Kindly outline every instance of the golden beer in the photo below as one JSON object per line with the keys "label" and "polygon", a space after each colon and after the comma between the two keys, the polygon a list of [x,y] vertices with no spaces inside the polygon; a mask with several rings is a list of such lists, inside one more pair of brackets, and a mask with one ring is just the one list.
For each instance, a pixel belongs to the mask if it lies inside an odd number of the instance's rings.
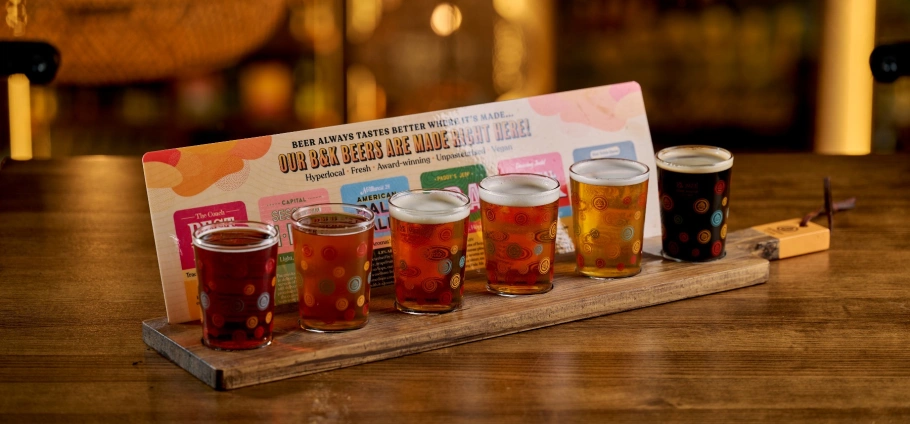
{"label": "golden beer", "polygon": [[396,308],[403,312],[415,314],[427,314],[450,312],[462,304],[466,255],[467,229],[470,206],[469,198],[461,193],[444,190],[412,190],[396,193],[389,201],[391,236],[395,280]]}
{"label": "golden beer", "polygon": [[370,278],[373,247],[373,236],[374,214],[366,207],[344,204],[322,204],[299,208],[292,214],[293,224],[292,229],[299,301],[300,325],[302,329],[318,332],[336,332],[360,328],[367,324],[370,298]]}
{"label": "golden beer", "polygon": [[630,160],[614,158],[582,160],[570,166],[570,183],[577,267],[577,271],[588,276],[598,278],[615,278],[633,276],[641,272],[641,255],[648,188],[649,168],[644,164]]}
{"label": "golden beer", "polygon": [[515,173],[490,176],[480,182],[481,211],[487,278],[487,290],[500,295],[518,295],[543,293],[552,289],[558,214],[559,182],[544,175]]}

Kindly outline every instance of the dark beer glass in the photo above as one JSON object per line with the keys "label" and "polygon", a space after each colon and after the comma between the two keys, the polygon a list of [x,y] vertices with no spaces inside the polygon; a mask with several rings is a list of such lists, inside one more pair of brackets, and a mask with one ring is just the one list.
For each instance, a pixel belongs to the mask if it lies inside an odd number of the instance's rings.
{"label": "dark beer glass", "polygon": [[339,332],[360,328],[367,324],[369,310],[374,217],[373,212],[362,206],[337,203],[330,203],[301,207],[292,214],[293,224],[292,229],[297,276],[301,329],[317,332]]}
{"label": "dark beer glass", "polygon": [[390,198],[389,205],[392,249],[395,279],[396,307],[400,311],[413,314],[428,314],[449,312],[459,307],[463,299],[468,217],[470,212],[470,199],[457,191],[419,189],[397,193]]}
{"label": "dark beer glass", "polygon": [[615,158],[581,160],[570,167],[570,183],[573,214],[574,239],[578,272],[587,276],[597,278],[616,278],[633,276],[641,272],[641,256],[649,177],[649,167],[637,161]]}
{"label": "dark beer glass", "polygon": [[559,181],[542,175],[516,173],[485,177],[479,184],[482,212],[481,216],[483,231],[488,291],[505,296],[544,293],[552,289],[558,214]]}
{"label": "dark beer glass", "polygon": [[270,344],[272,337],[278,233],[277,228],[261,222],[235,221],[205,225],[193,232],[193,243],[199,288],[198,292],[202,319],[203,343],[210,348],[221,350],[238,350],[258,348]]}
{"label": "dark beer glass", "polygon": [[687,145],[667,148],[657,153],[659,203],[662,228],[662,255],[670,260],[700,262],[719,259],[725,256],[725,245],[730,197],[733,156],[728,150],[712,146]]}

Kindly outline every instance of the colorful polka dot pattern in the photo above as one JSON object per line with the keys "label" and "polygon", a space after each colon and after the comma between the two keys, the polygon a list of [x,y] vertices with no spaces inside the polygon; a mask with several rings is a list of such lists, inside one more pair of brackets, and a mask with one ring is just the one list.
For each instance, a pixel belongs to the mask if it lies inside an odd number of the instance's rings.
{"label": "colorful polka dot pattern", "polygon": [[195,248],[199,286],[199,302],[204,344],[217,349],[232,350],[256,348],[268,343],[272,338],[272,325],[271,318],[274,308],[275,257],[277,253],[277,245],[259,251],[238,253],[227,253]]}
{"label": "colorful polka dot pattern", "polygon": [[[598,186],[581,183],[573,179],[570,186],[573,209],[573,223],[576,230],[575,242],[577,271],[588,276],[603,278],[625,277],[637,274],[642,270],[639,255],[644,226],[645,207],[647,203],[648,181],[628,186]],[[661,197],[661,205],[672,207],[672,199]],[[584,199],[604,199],[601,201],[589,202]]]}
{"label": "colorful polka dot pattern", "polygon": [[503,206],[481,201],[482,222],[485,244],[486,270],[489,289],[495,292],[506,293],[527,293],[544,292],[551,289],[554,270],[555,241],[557,232],[558,202],[535,207]]}
{"label": "colorful polka dot pattern", "polygon": [[367,322],[370,287],[369,282],[369,274],[372,257],[373,233],[372,229],[360,233],[329,236],[305,233],[294,228],[293,234],[298,288],[300,321],[304,328],[320,331],[341,331],[363,327]]}
{"label": "colorful polka dot pattern", "polygon": [[711,174],[687,174],[671,172],[664,169],[658,169],[659,190],[661,202],[661,216],[663,247],[663,253],[673,258],[688,261],[705,261],[723,257],[727,232],[727,220],[729,212],[729,205],[731,169]]}
{"label": "colorful polka dot pattern", "polygon": [[392,246],[393,262],[398,264],[394,271],[396,300],[396,307],[407,312],[446,312],[461,306],[464,288],[461,283],[464,277],[467,234],[467,218],[453,223],[433,224],[424,224],[405,222],[392,218],[390,223]]}

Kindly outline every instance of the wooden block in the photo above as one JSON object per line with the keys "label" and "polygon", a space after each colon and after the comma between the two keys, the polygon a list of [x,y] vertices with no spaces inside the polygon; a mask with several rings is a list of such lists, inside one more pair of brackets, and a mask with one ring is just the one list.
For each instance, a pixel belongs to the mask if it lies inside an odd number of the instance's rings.
{"label": "wooden block", "polygon": [[464,307],[454,312],[435,316],[414,316],[398,312],[393,305],[394,295],[389,286],[375,290],[370,306],[370,320],[364,328],[346,333],[330,334],[312,333],[298,329],[296,309],[276,314],[273,344],[261,349],[231,352],[215,351],[201,344],[201,327],[198,323],[168,324],[165,317],[143,321],[143,339],[151,347],[212,387],[221,390],[231,389],[360,364],[509,334],[763,283],[769,276],[768,260],[751,255],[751,245],[739,231],[729,234],[726,258],[708,263],[681,263],[663,260],[659,255],[660,238],[646,239],[642,273],[633,277],[608,281],[590,279],[576,274],[574,254],[558,256],[553,290],[546,294],[511,298],[494,295],[485,291],[485,277],[477,271],[466,276]]}

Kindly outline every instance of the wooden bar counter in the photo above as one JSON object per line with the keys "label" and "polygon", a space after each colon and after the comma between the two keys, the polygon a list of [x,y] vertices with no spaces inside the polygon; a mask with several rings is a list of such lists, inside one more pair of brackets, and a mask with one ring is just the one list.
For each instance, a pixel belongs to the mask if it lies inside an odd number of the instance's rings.
{"label": "wooden bar counter", "polygon": [[803,154],[737,154],[734,165],[730,219],[731,231],[801,216],[823,205],[822,179],[830,175],[834,200],[857,197],[856,209],[836,214],[830,250],[770,263],[770,281],[759,285],[356,366],[227,391],[216,391],[150,348],[142,341],[141,322],[166,315],[139,157],[85,157],[50,161],[6,162],[0,170],[0,422],[282,422],[722,422],[909,422],[910,416],[910,159],[907,155],[844,157]]}

